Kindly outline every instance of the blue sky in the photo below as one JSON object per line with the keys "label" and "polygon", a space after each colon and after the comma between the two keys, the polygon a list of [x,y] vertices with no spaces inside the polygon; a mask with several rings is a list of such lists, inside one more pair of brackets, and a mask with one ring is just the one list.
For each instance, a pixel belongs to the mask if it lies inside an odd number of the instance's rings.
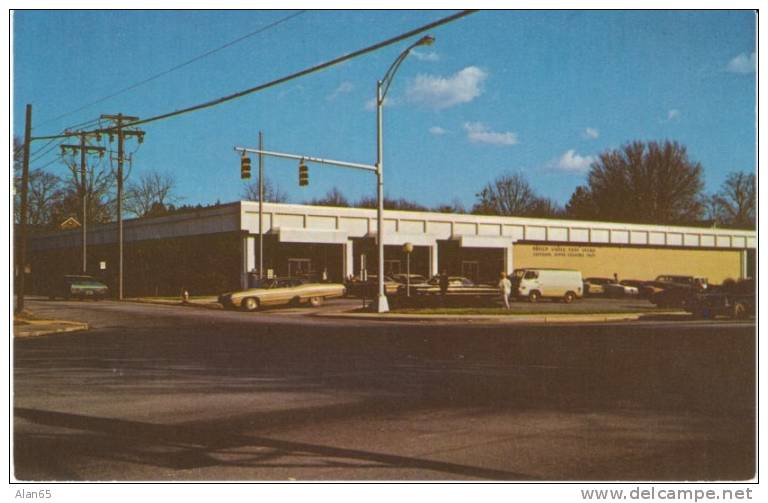
{"label": "blue sky", "polygon": [[[482,11],[432,31],[436,44],[416,50],[402,65],[390,90],[384,113],[385,190],[388,197],[405,197],[429,206],[457,199],[470,208],[483,185],[503,173],[524,173],[538,193],[565,204],[576,186],[585,182],[589,162],[601,152],[634,140],[675,140],[687,146],[690,158],[703,164],[707,191],[715,191],[731,170],[755,171],[755,17],[752,11]],[[55,134],[70,126],[113,113],[150,117],[243,90],[362,48],[445,16],[453,11],[310,11],[134,89],[58,120],[53,119],[189,60],[299,11],[32,11],[14,13],[13,122],[15,135],[23,136],[24,104],[33,104],[33,136]],[[375,83],[409,42],[404,42],[313,75],[211,109],[145,125],[146,139],[134,156],[133,177],[152,170],[174,174],[183,204],[238,200],[243,189],[234,145],[256,146],[259,130],[264,132],[266,149],[372,164],[376,153]],[[375,176],[364,172],[310,165],[310,187],[298,188],[296,161],[266,159],[267,176],[296,203],[322,196],[334,185],[352,199],[375,194]],[[34,156],[32,164],[63,175],[57,149]],[[46,142],[35,143],[33,153]]]}

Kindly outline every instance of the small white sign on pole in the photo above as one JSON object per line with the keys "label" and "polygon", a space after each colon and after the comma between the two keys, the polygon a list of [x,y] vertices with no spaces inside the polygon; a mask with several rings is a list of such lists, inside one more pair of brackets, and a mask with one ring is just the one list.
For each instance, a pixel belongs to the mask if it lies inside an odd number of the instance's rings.
{"label": "small white sign on pole", "polygon": [[100,261],[100,270],[106,270],[107,266],[107,265],[106,261]]}

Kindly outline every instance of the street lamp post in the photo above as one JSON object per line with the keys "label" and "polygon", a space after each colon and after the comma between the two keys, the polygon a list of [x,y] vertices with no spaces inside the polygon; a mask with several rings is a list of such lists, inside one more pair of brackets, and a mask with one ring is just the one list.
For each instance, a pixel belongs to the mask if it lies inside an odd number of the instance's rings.
{"label": "street lamp post", "polygon": [[388,90],[399,67],[414,47],[425,45],[430,45],[434,42],[434,38],[428,35],[423,37],[405,49],[391,65],[382,79],[377,82],[377,160],[376,164],[377,184],[377,233],[378,255],[378,292],[376,306],[376,312],[381,313],[388,312],[389,308],[384,288],[384,252],[383,229],[383,205],[384,201],[383,188],[383,131],[382,124],[383,116],[383,104]]}

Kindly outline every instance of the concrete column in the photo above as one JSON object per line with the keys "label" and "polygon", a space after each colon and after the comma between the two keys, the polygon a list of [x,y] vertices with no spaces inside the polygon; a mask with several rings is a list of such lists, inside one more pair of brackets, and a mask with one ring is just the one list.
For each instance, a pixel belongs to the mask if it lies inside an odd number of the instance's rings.
{"label": "concrete column", "polygon": [[429,276],[432,277],[439,274],[438,253],[438,244],[436,241],[433,245],[429,246]]}
{"label": "concrete column", "polygon": [[514,270],[513,249],[513,245],[511,244],[504,249],[504,255],[505,271],[507,275],[511,274]]}
{"label": "concrete column", "polygon": [[745,250],[741,250],[740,255],[740,278],[746,278],[748,273],[748,253],[746,249]]}
{"label": "concrete column", "polygon": [[343,280],[345,280],[349,275],[354,274],[354,264],[353,243],[350,239],[343,245],[343,259],[342,270]]}
{"label": "concrete column", "polygon": [[256,236],[247,236],[243,238],[242,255],[241,285],[244,289],[248,287],[248,273],[256,268]]}

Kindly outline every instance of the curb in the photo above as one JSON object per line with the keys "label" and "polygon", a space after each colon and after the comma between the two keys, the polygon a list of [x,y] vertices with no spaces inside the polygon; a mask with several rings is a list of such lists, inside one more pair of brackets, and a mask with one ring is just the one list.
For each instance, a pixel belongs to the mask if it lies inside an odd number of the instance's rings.
{"label": "curb", "polygon": [[137,298],[124,299],[124,302],[129,302],[146,304],[165,305],[179,307],[190,307],[217,310],[223,309],[221,305],[215,302],[209,302],[205,303],[192,301],[185,303],[180,301],[160,300],[156,300]]}
{"label": "curb", "polygon": [[[331,319],[356,319],[363,320],[413,322],[454,322],[458,321],[475,323],[514,324],[557,324],[580,323],[601,323],[623,321],[638,321],[642,316],[654,315],[677,316],[689,314],[682,312],[650,313],[646,312],[634,313],[571,314],[532,314],[518,315],[514,314],[484,315],[459,315],[397,314],[359,313],[342,312],[320,313],[308,313],[307,316]],[[123,301],[137,303],[198,308],[214,310],[223,310],[222,306],[215,302],[202,303],[193,301],[186,303],[180,301],[158,300],[143,298],[130,298]]]}
{"label": "curb", "polygon": [[33,337],[49,335],[61,333],[67,333],[79,331],[88,330],[89,326],[87,323],[56,320],[35,320],[33,321],[28,321],[27,324],[14,326],[13,331],[14,337]]}
{"label": "curb", "polygon": [[[650,313],[612,313],[584,315],[571,314],[561,315],[556,314],[552,315],[471,315],[467,316],[457,315],[424,315],[357,313],[318,313],[311,315],[324,318],[357,319],[384,321],[456,321],[507,324],[545,324],[594,323],[624,321],[636,321]],[[688,313],[664,313],[668,315],[680,315]]]}

